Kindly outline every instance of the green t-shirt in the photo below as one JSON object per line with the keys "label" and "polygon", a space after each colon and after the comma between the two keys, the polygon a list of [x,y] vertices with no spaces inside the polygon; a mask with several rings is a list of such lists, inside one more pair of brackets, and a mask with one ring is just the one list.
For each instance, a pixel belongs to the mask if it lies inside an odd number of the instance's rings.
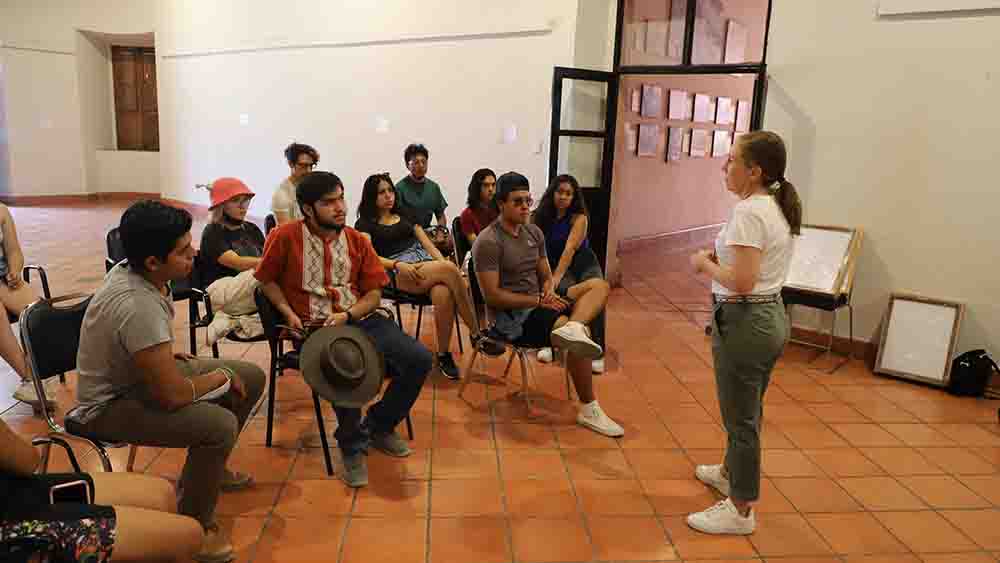
{"label": "green t-shirt", "polygon": [[445,211],[447,204],[440,187],[436,182],[425,177],[423,184],[415,182],[407,176],[397,182],[395,188],[401,199],[401,205],[407,209],[413,222],[426,228],[430,226],[432,217]]}

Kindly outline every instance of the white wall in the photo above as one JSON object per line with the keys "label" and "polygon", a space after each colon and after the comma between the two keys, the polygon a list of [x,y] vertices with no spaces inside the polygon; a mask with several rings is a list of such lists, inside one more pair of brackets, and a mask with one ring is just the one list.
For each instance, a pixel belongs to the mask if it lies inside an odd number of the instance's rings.
{"label": "white wall", "polygon": [[[536,188],[545,185],[552,68],[572,65],[577,0],[462,1],[426,0],[418,8],[403,0],[364,2],[300,0],[282,3],[235,0],[215,1],[181,0],[161,3],[158,33],[162,172],[162,191],[168,197],[205,204],[207,195],[192,186],[226,175],[239,176],[257,192],[252,213],[266,214],[272,192],[288,171],[281,152],[292,139],[314,145],[321,154],[320,168],[334,171],[345,181],[350,207],[357,205],[363,180],[371,173],[390,171],[396,179],[406,174],[401,152],[409,142],[423,142],[431,152],[429,176],[441,183],[449,203],[448,216],[455,217],[463,208],[469,177],[478,167],[489,166],[499,173],[514,169],[526,174]],[[503,127],[516,124],[517,140],[509,145],[501,143]],[[388,120],[388,131],[375,131],[378,118]],[[240,125],[240,114],[247,114],[248,125]]]}
{"label": "white wall", "polygon": [[160,153],[149,151],[134,151],[96,150],[95,155],[95,181],[102,193],[115,193],[128,192],[149,194],[150,193],[160,193]]}
{"label": "white wall", "polygon": [[80,71],[96,69],[99,48],[79,37],[77,29],[105,33],[135,34],[152,31],[155,26],[156,0],[6,0],[0,3],[0,36],[2,57],[5,61],[5,87],[10,167],[8,194],[25,196],[79,194],[97,191],[99,187],[92,187],[95,149],[104,145],[108,125],[88,113],[101,95],[99,78],[81,80]]}
{"label": "white wall", "polygon": [[964,301],[968,307],[958,351],[993,344],[993,352],[1000,352],[1000,307],[993,292],[1000,286],[1000,229],[1000,197],[996,175],[1000,128],[997,101],[1000,97],[1000,59],[996,58],[1000,19],[994,15],[875,19],[873,0],[774,0],[768,55],[769,85],[764,126],[785,136],[791,156],[787,177],[801,188],[807,222],[864,227],[865,239],[856,282],[856,333],[865,339],[874,333],[891,291],[907,290],[933,297]]}
{"label": "white wall", "polygon": [[10,189],[10,168],[7,119],[6,112],[6,80],[5,59],[3,49],[0,49],[0,194],[7,194]]}
{"label": "white wall", "polygon": [[82,32],[76,32],[76,60],[80,110],[81,134],[81,149],[85,174],[85,185],[88,192],[107,191],[98,180],[97,163],[97,150],[113,150],[115,139],[114,128],[113,81],[111,75],[110,48],[100,39]]}

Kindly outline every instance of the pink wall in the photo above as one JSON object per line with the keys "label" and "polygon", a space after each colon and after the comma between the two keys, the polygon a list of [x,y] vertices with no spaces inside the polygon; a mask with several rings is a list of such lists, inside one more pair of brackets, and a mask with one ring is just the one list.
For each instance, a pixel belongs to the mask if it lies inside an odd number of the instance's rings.
{"label": "pink wall", "polygon": [[[691,94],[698,93],[709,94],[713,100],[719,96],[752,101],[754,77],[750,76],[710,75],[683,76],[671,75],[629,75],[621,78],[615,145],[614,176],[611,203],[608,264],[609,278],[613,280],[617,270],[616,251],[621,240],[661,234],[725,222],[735,200],[721,185],[723,158],[682,156],[680,161],[666,162],[666,127],[673,126],[700,129],[733,131],[734,125],[666,120],[668,94],[671,89],[685,90]],[[639,157],[627,150],[626,138],[627,124],[658,123],[661,127],[656,156]],[[660,118],[644,118],[629,110],[630,91],[641,87],[643,83],[662,86],[664,100]]]}

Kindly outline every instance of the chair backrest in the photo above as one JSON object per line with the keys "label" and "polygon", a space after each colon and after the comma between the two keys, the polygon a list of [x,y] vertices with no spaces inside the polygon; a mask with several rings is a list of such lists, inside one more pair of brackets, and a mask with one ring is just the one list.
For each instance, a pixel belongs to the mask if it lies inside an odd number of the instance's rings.
{"label": "chair backrest", "polygon": [[125,251],[118,226],[108,231],[106,238],[106,249],[107,253],[106,270],[109,271],[116,264],[126,259]]}
{"label": "chair backrest", "polygon": [[202,273],[204,270],[204,258],[199,251],[197,252],[193,259],[192,269],[189,278],[189,282],[190,287],[204,291],[205,287],[204,279]]}
{"label": "chair backrest", "polygon": [[474,259],[470,258],[468,266],[469,274],[469,284],[472,297],[473,303],[478,305],[485,304],[485,299],[481,291],[475,269]]}
{"label": "chair backrest", "polygon": [[254,293],[254,297],[260,319],[262,324],[265,337],[271,342],[276,342],[279,337],[280,331],[277,325],[282,322],[281,316],[274,305],[258,286]]}
{"label": "chair backrest", "polygon": [[265,236],[267,236],[271,230],[277,226],[276,217],[272,214],[268,214],[265,219]]}
{"label": "chair backrest", "polygon": [[452,234],[454,241],[455,253],[457,264],[461,267],[464,261],[466,254],[471,250],[471,246],[461,228],[461,222],[460,217],[455,217],[452,222]]}
{"label": "chair backrest", "polygon": [[[74,294],[49,300],[38,300],[22,312],[19,325],[26,358],[29,368],[34,377],[44,380],[76,369],[82,322],[93,295]],[[78,298],[84,298],[77,303],[63,304]]]}

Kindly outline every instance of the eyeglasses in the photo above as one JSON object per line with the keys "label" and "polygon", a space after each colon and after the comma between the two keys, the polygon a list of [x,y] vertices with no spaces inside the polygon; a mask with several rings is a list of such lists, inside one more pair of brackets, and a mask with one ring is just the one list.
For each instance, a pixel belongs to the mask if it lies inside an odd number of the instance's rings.
{"label": "eyeglasses", "polygon": [[534,203],[532,197],[515,197],[510,200],[511,204],[518,207],[523,206],[531,207]]}
{"label": "eyeglasses", "polygon": [[314,163],[306,163],[298,162],[294,164],[295,168],[302,169],[310,170],[314,168],[315,168],[316,164]]}

